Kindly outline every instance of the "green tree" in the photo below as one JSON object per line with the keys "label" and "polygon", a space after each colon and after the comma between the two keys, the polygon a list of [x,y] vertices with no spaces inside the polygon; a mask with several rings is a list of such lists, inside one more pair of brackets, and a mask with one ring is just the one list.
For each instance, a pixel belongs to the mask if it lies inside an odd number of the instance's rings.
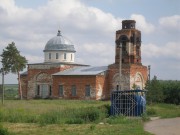
{"label": "green tree", "polygon": [[164,101],[165,103],[178,104],[176,105],[180,104],[180,81],[171,81],[173,80],[166,81],[162,80],[164,81],[160,81],[163,91],[164,95]]}
{"label": "green tree", "polygon": [[154,78],[150,81],[148,81],[146,85],[146,89],[148,90],[147,95],[147,101],[151,103],[156,102],[163,102],[164,98],[163,91],[160,83],[156,76],[154,76]]}
{"label": "green tree", "polygon": [[8,44],[8,45],[4,50],[3,48],[3,53],[1,54],[2,60],[2,65],[5,72],[6,73],[10,73],[8,72],[14,73],[18,75],[18,83],[19,87],[20,99],[22,99],[22,91],[21,86],[20,75],[20,71],[24,71],[22,70],[26,67],[27,61],[25,57],[20,55],[20,53],[17,49],[14,42],[10,43],[12,44]]}

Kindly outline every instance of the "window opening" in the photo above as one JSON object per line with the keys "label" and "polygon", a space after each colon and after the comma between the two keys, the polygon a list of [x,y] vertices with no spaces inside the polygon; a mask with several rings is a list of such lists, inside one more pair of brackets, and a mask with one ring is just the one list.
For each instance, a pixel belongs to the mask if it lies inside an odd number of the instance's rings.
{"label": "window opening", "polygon": [[66,52],[65,54],[64,52],[64,58],[66,61],[67,56]]}
{"label": "window opening", "polygon": [[86,85],[85,90],[85,96],[89,97],[90,95],[90,85]]}
{"label": "window opening", "polygon": [[49,59],[51,59],[51,53],[49,53]]}
{"label": "window opening", "polygon": [[51,84],[49,87],[49,96],[53,95],[52,94]]}
{"label": "window opening", "polygon": [[59,96],[63,96],[64,94],[64,90],[63,85],[59,85]]}
{"label": "window opening", "polygon": [[76,96],[76,86],[74,85],[72,85],[72,89],[71,90],[72,96]]}
{"label": "window opening", "polygon": [[37,85],[37,91],[36,95],[39,96],[40,94],[40,85]]}
{"label": "window opening", "polygon": [[57,52],[56,54],[56,59],[60,58],[59,57],[59,54]]}

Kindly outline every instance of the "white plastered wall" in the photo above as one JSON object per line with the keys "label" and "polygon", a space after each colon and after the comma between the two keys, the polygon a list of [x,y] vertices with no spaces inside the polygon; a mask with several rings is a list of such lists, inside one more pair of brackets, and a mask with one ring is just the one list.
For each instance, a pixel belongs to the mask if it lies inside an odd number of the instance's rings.
{"label": "white plastered wall", "polygon": [[[47,51],[49,52],[44,52],[44,62],[74,62],[75,54],[74,52],[59,51]],[[58,53],[58,59],[56,59],[56,53]],[[51,52],[51,59],[49,59],[49,55]],[[66,60],[64,56],[64,55],[66,54]]]}

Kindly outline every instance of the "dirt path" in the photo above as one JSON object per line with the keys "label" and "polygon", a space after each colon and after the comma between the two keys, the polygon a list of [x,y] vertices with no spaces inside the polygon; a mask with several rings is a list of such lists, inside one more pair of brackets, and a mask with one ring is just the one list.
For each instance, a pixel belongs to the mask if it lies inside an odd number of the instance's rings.
{"label": "dirt path", "polygon": [[144,127],[145,131],[147,131],[156,135],[180,135],[180,117],[176,118],[166,119],[159,119],[153,120],[149,122],[145,123]]}

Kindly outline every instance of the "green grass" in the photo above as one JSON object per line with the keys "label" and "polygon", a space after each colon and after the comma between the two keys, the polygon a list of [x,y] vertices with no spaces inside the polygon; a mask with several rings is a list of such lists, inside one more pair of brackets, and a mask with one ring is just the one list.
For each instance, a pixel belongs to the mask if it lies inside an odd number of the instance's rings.
{"label": "green grass", "polygon": [[147,107],[147,114],[150,116],[159,116],[161,118],[169,118],[180,117],[180,105],[168,104],[161,104],[163,103],[159,104],[149,105]]}
{"label": "green grass", "polygon": [[5,126],[9,128],[8,129],[16,135],[27,135],[31,134],[36,135],[133,135],[151,135],[151,134],[144,131],[143,130],[143,124],[141,123],[136,123],[128,125],[129,124],[123,125],[125,124],[102,124],[104,125],[98,124],[61,124],[53,124],[44,126],[40,126],[36,124],[23,124],[19,123],[15,124],[11,123],[4,123]]}
{"label": "green grass", "polygon": [[[92,135],[98,135],[96,134],[105,135],[133,135],[140,135],[151,135],[143,130],[143,120],[147,120],[146,115],[142,117],[136,118],[131,118],[120,116],[114,116],[116,117],[109,116],[110,101],[91,101],[69,100],[9,100],[5,100],[5,104],[0,106],[0,122],[3,123],[4,129],[8,129],[8,131],[15,135],[27,135],[31,134],[38,135],[52,135],[56,134],[69,135],[85,135],[83,134]],[[180,116],[180,106],[175,105],[161,104],[156,104],[147,106],[147,110],[148,116],[159,116],[163,118],[177,117]]]}

